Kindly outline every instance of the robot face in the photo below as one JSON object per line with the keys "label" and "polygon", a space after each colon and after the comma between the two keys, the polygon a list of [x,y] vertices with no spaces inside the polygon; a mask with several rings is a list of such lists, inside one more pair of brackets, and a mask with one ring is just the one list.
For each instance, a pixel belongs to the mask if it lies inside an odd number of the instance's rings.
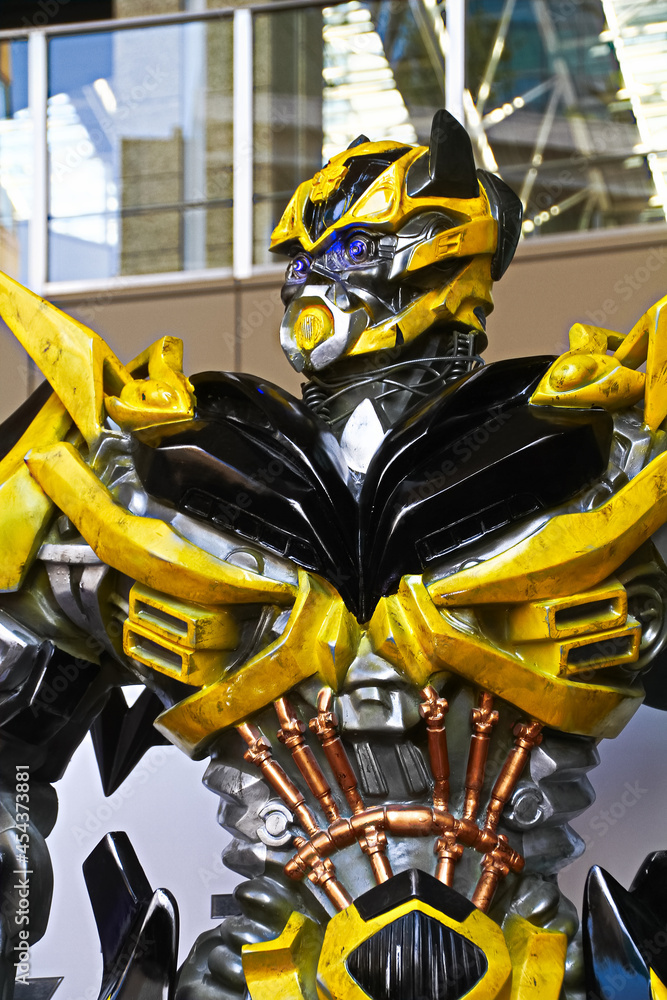
{"label": "robot face", "polygon": [[501,276],[512,257],[520,229],[521,207],[515,195],[498,178],[475,169],[470,141],[464,129],[444,110],[435,115],[429,147],[412,147],[389,141],[373,143],[361,137],[297,189],[272,237],[271,250],[291,256],[282,293],[286,311],[281,328],[281,343],[291,363],[299,371],[318,372],[340,359],[403,346],[434,325],[454,324],[482,332],[492,305],[491,282]]}
{"label": "robot face", "polygon": [[315,254],[299,250],[289,264],[281,295],[287,310],[281,326],[281,344],[291,363],[298,370],[320,370],[347,353],[348,349],[369,328],[391,320],[400,304],[400,289],[391,279],[395,239],[367,227],[361,228],[353,227],[348,231],[334,232],[332,243]]}

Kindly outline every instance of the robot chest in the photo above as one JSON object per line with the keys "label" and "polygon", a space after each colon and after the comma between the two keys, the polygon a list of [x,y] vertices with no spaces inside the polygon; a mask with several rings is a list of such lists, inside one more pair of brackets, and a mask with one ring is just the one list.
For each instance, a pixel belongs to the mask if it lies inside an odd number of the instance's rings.
{"label": "robot chest", "polygon": [[489,369],[485,379],[475,377],[386,434],[362,482],[352,483],[336,441],[321,421],[301,411],[258,414],[237,402],[222,413],[206,405],[204,387],[197,384],[197,398],[203,400],[199,420],[190,428],[161,440],[136,440],[136,467],[147,493],[169,503],[187,515],[276,554],[332,583],[358,622],[369,622],[380,599],[395,591],[402,576],[427,572],[444,561],[464,562],[476,545],[544,510],[553,509],[578,493],[607,467],[611,431],[610,417],[602,411],[553,411],[529,405],[524,398],[545,362],[540,358],[529,376],[522,368],[519,393],[506,372]]}
{"label": "robot chest", "polygon": [[[330,433],[294,406],[268,414],[265,389],[261,390],[262,419],[248,404],[248,385],[232,407],[217,385],[196,384],[201,413],[194,426],[159,440],[140,439],[134,456],[145,491],[179,509],[183,515],[239,539],[239,545],[276,554],[293,566],[299,578],[295,602],[279,615],[279,628],[222,670],[216,651],[175,636],[171,651],[188,664],[186,681],[202,689],[168,711],[159,725],[189,753],[200,752],[212,734],[238,722],[312,676],[338,691],[362,645],[390,663],[410,685],[421,689],[436,670],[448,670],[491,691],[552,727],[583,735],[606,735],[622,726],[639,702],[624,678],[600,673],[636,660],[640,628],[628,614],[627,595],[618,580],[599,578],[573,594],[572,584],[552,592],[546,574],[541,593],[488,605],[475,597],[438,600],[437,576],[444,560],[460,565],[474,557],[475,545],[566,501],[607,468],[611,423],[604,411],[553,411],[531,406],[525,399],[545,363],[538,358],[533,372],[491,369],[484,379],[474,377],[388,434],[372,460],[361,488],[351,489]],[[147,606],[154,597],[138,586],[131,601],[125,641],[128,655],[166,673],[171,668],[144,651],[163,629]],[[233,609],[219,612],[231,624],[226,648],[238,642]],[[189,635],[198,629],[181,625]]]}

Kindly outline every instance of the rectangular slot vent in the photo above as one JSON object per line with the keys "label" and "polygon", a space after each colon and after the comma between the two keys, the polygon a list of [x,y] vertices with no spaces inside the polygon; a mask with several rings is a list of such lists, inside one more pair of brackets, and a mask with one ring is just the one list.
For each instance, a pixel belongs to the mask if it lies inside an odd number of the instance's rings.
{"label": "rectangular slot vent", "polygon": [[128,629],[128,637],[129,653],[132,657],[149,666],[181,677],[183,673],[183,658],[173,651],[164,647],[142,635],[135,633]]}
{"label": "rectangular slot vent", "polygon": [[609,667],[626,664],[629,666],[637,660],[639,653],[639,646],[641,638],[641,628],[637,625],[600,634],[591,641],[572,640],[561,645],[560,664],[561,674],[573,675],[590,670],[601,670]]}
{"label": "rectangular slot vent", "polygon": [[622,617],[616,606],[616,601],[608,599],[604,599],[555,610],[555,624],[559,630],[564,630],[586,622],[600,620],[607,621],[616,617]]}
{"label": "rectangular slot vent", "polygon": [[616,637],[608,637],[603,640],[570,648],[568,655],[568,666],[578,668],[585,666],[599,664],[609,661],[616,662],[620,659],[627,659],[632,653],[634,635],[623,635]]}
{"label": "rectangular slot vent", "polygon": [[188,634],[188,623],[161,609],[147,604],[139,599],[135,599],[133,619],[147,625],[156,624],[160,626],[165,630],[171,633],[177,638],[186,638]]}

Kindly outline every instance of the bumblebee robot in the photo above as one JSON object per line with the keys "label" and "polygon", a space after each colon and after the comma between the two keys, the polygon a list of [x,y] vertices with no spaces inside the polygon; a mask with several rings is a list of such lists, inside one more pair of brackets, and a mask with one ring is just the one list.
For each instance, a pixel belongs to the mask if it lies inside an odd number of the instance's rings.
{"label": "bumblebee robot", "polygon": [[[520,231],[521,203],[501,179],[475,168],[469,137],[451,116],[437,112],[428,148],[359,138],[297,189],[273,235],[271,249],[288,257],[281,342],[289,361],[306,378],[302,400],[251,375],[211,372],[185,378],[180,342],[166,336],[125,366],[96,334],[5,277],[0,284],[0,312],[47,380],[1,428],[0,571],[3,999],[11,1000],[21,907],[14,871],[26,866],[25,836],[30,843],[32,941],[42,935],[49,907],[51,873],[45,842],[57,810],[53,787],[84,734],[91,729],[105,791],[113,791],[152,744],[167,739],[194,758],[211,757],[204,781],[220,798],[220,824],[234,836],[223,860],[247,880],[216,904],[222,924],[199,938],[182,968],[176,971],[177,908],[167,890],[152,891],[125,835],[109,832],[84,865],[102,945],[102,998],[154,1000],[557,1000],[667,997],[667,957],[656,936],[667,920],[665,853],[650,855],[627,890],[598,868],[589,875],[581,931],[574,906],[558,892],[557,873],[584,848],[568,823],[594,800],[586,774],[597,762],[597,743],[619,733],[644,699],[663,708],[666,574],[661,529],[667,518],[667,298],[652,308],[627,335],[576,323],[566,355],[481,364],[493,288],[511,260]],[[13,812],[17,777],[30,774],[30,808]],[[129,709],[121,687],[139,682],[146,691]]]}

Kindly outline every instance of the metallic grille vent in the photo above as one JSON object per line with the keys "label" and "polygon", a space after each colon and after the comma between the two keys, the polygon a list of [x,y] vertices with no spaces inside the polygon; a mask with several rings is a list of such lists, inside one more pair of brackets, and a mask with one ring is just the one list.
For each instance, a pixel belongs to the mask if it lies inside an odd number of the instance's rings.
{"label": "metallic grille vent", "polygon": [[375,1000],[459,1000],[482,978],[487,968],[487,960],[481,949],[459,934],[432,918],[419,911],[413,911],[386,926],[360,945],[347,959],[348,971],[367,994]]}

